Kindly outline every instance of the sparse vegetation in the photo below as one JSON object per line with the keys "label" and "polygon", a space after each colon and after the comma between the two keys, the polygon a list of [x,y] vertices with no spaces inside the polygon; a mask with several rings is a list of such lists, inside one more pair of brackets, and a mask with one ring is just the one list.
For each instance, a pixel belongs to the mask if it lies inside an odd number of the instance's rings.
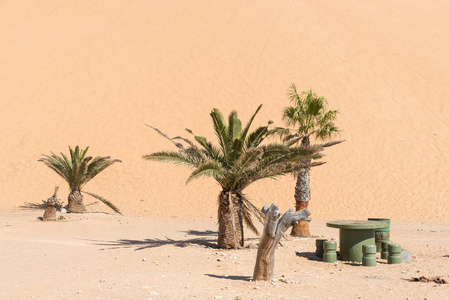
{"label": "sparse vegetation", "polygon": [[103,198],[95,194],[83,191],[82,190],[85,184],[91,180],[97,175],[108,167],[117,162],[121,162],[120,160],[107,157],[98,156],[94,158],[90,156],[86,156],[89,147],[83,150],[76,146],[74,151],[70,146],[69,148],[70,154],[69,158],[61,152],[59,157],[53,153],[50,155],[42,155],[45,157],[38,160],[42,162],[59,175],[68,183],[70,189],[70,193],[68,196],[68,212],[75,213],[80,213],[86,210],[83,204],[83,197],[82,192],[96,198],[108,206],[116,212],[121,214],[118,208],[110,202]]}
{"label": "sparse vegetation", "polygon": [[243,193],[244,189],[256,181],[267,178],[274,178],[278,176],[296,172],[304,168],[322,164],[322,162],[310,162],[322,157],[322,145],[290,147],[284,144],[274,143],[262,145],[269,131],[270,121],[266,126],[262,126],[251,132],[250,127],[255,117],[263,105],[260,105],[244,128],[235,110],[230,113],[227,123],[219,109],[213,109],[210,115],[212,119],[215,133],[218,139],[218,146],[214,145],[204,137],[196,135],[190,130],[186,129],[192,135],[196,143],[188,139],[181,137],[170,138],[158,129],[151,127],[178,147],[178,151],[165,151],[144,155],[143,159],[186,165],[194,170],[187,180],[187,182],[200,177],[205,176],[214,178],[222,189],[218,197],[218,221],[219,225],[218,242],[218,248],[237,248],[243,246],[244,240],[243,223],[245,222],[250,229],[257,232],[250,215],[254,215],[262,221],[262,215],[260,210],[251,203]]}
{"label": "sparse vegetation", "polygon": [[[327,110],[327,100],[323,97],[319,97],[310,90],[306,92],[298,93],[296,86],[291,84],[288,94],[289,100],[293,105],[283,108],[283,119],[288,127],[277,127],[269,133],[280,136],[283,140],[285,144],[293,146],[299,144],[302,146],[307,146],[311,145],[310,139],[313,135],[318,139],[323,141],[330,138],[341,130],[333,124],[339,111],[335,110]],[[295,189],[296,211],[307,208],[311,197],[310,192],[310,168],[304,168],[295,173],[297,179]],[[302,221],[293,226],[291,234],[295,236],[310,236],[309,225],[307,221]],[[327,143],[322,145],[326,147],[340,143],[341,141]]]}

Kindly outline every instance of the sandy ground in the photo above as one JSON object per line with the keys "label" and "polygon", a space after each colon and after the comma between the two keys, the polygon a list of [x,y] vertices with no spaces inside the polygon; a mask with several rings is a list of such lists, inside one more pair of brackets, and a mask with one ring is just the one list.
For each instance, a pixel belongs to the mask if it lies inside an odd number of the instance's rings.
{"label": "sandy ground", "polygon": [[[432,283],[408,282],[409,278],[440,276],[449,281],[449,226],[422,224],[391,223],[391,239],[413,253],[414,258],[409,264],[389,265],[379,258],[377,267],[364,267],[358,264],[341,262],[337,265],[321,262],[314,256],[315,238],[290,238],[282,241],[283,247],[277,248],[274,273],[276,282],[251,282],[257,250],[222,251],[215,248],[217,232],[216,220],[204,218],[125,217],[100,213],[91,213],[80,215],[65,215],[66,221],[44,222],[37,220],[41,212],[21,210],[10,213],[1,212],[0,221],[0,253],[2,268],[0,275],[0,299],[232,299],[447,299],[449,295],[449,285],[439,285]],[[338,238],[338,230],[326,227],[324,222],[311,222],[311,228],[320,238]],[[257,243],[258,239],[251,235],[245,243]]]}
{"label": "sandy ground", "polygon": [[[449,299],[447,287],[405,281],[413,275],[447,276],[449,201],[449,150],[449,3],[442,0],[416,1],[403,0],[229,1],[176,0],[172,1],[0,1],[0,239],[1,246],[0,299],[40,298],[177,298],[250,298],[323,299],[327,298],[396,299]],[[226,115],[235,108],[246,121],[260,104],[265,105],[254,122],[255,127],[273,119],[275,125],[282,125],[281,110],[287,103],[286,91],[293,81],[301,91],[310,89],[329,100],[329,107],[340,111],[337,125],[343,130],[338,138],[346,141],[326,151],[326,164],[312,170],[312,234],[336,237],[336,230],[324,227],[325,221],[339,219],[392,218],[392,237],[417,256],[409,265],[364,268],[343,263],[336,267],[309,259],[314,247],[314,239],[288,241],[278,252],[276,275],[298,283],[261,284],[248,281],[254,262],[255,251],[223,252],[207,248],[215,240],[218,185],[206,178],[184,185],[190,170],[177,166],[141,160],[142,154],[171,149],[172,145],[144,125],[151,124],[171,136],[185,135],[185,127],[214,140],[209,111],[216,106]],[[109,209],[96,203],[88,209],[100,212],[68,217],[65,222],[43,224],[36,219],[43,211],[26,210],[51,196],[55,185],[62,184],[58,196],[67,203],[68,186],[54,173],[37,160],[45,153],[67,151],[67,146],[90,146],[90,155],[110,155],[121,160],[84,187],[112,201],[124,212],[124,218],[109,214]],[[257,206],[276,202],[283,211],[293,206],[294,178],[285,177],[255,183],[244,191]],[[95,200],[86,196],[88,205]],[[185,241],[195,240],[182,248]]]}

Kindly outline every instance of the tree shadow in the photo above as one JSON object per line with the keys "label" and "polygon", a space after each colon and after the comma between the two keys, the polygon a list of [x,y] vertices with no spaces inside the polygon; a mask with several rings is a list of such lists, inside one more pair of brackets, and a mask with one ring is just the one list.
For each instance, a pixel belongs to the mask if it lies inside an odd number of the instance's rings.
{"label": "tree shadow", "polygon": [[184,248],[193,245],[200,246],[200,247],[216,249],[218,248],[215,237],[218,233],[214,231],[206,230],[208,231],[198,231],[190,230],[185,232],[190,235],[205,236],[205,237],[214,236],[214,238],[196,238],[181,240],[174,240],[167,237],[164,239],[151,239],[151,238],[142,240],[122,239],[115,241],[109,241],[89,240],[97,243],[95,245],[106,246],[100,250],[126,248],[134,248],[136,251],[150,248],[154,248],[169,245],[171,245]]}
{"label": "tree shadow", "polygon": [[301,257],[307,258],[308,260],[315,261],[322,261],[322,258],[316,256],[315,252],[301,252],[297,251],[295,252],[296,256]]}
{"label": "tree shadow", "polygon": [[245,281],[249,281],[253,278],[250,276],[237,276],[233,275],[227,276],[223,275],[205,274],[205,275],[210,277],[222,279],[235,280]]}
{"label": "tree shadow", "polygon": [[28,210],[44,210],[48,207],[47,206],[45,201],[42,201],[42,203],[35,203],[25,202],[23,205],[19,206],[19,209]]}
{"label": "tree shadow", "polygon": [[218,234],[218,232],[217,231],[213,231],[209,230],[203,231],[189,230],[184,232],[189,235],[202,236],[217,236]]}

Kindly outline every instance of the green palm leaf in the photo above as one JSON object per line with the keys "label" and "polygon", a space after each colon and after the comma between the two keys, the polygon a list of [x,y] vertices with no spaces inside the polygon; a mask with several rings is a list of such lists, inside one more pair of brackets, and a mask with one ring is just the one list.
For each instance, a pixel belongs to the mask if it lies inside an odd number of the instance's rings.
{"label": "green palm leaf", "polygon": [[[255,214],[258,219],[262,221],[263,217],[259,209],[254,206],[248,199],[243,196],[242,191],[252,183],[265,178],[273,178],[287,174],[292,174],[300,169],[322,164],[308,161],[319,159],[323,156],[320,152],[324,146],[296,147],[279,143],[263,144],[267,137],[275,133],[269,129],[270,122],[265,126],[261,126],[250,132],[251,124],[262,106],[260,105],[242,130],[242,124],[236,111],[232,111],[228,117],[228,125],[219,110],[215,108],[210,113],[214,130],[218,140],[218,146],[215,146],[204,137],[195,135],[192,130],[186,129],[200,146],[195,146],[192,141],[179,137],[170,139],[173,143],[174,139],[184,142],[189,147],[181,146],[181,142],[176,144],[178,151],[171,151],[158,152],[142,156],[147,159],[186,165],[194,169],[188,178],[187,183],[197,178],[205,176],[214,178],[220,185],[225,195],[240,195],[243,204],[240,216],[251,230],[257,231],[250,216]],[[202,153],[201,160],[186,149],[191,149],[192,153]],[[233,209],[229,201],[225,201],[231,212]],[[219,208],[219,219],[223,212]],[[158,131],[162,135],[167,138],[167,136]]]}
{"label": "green palm leaf", "polygon": [[195,167],[200,166],[201,162],[197,160],[190,156],[189,156],[182,152],[166,151],[162,151],[164,152],[158,152],[146,155],[145,155],[141,158],[148,160],[152,160],[172,163],[186,165],[191,167]]}
{"label": "green palm leaf", "polygon": [[39,159],[38,161],[42,162],[64,179],[68,184],[71,192],[77,191],[81,191],[82,187],[100,173],[113,164],[121,161],[117,159],[113,159],[109,157],[97,157],[93,158],[87,155],[88,147],[85,149],[81,149],[77,145],[74,150],[69,146],[69,157],[62,153],[60,157],[52,153],[49,155],[43,155],[43,158]]}
{"label": "green palm leaf", "polygon": [[99,200],[106,205],[112,209],[116,212],[121,215],[123,215],[117,207],[111,202],[100,196],[96,194],[85,191],[82,192],[86,194],[87,194]]}
{"label": "green palm leaf", "polygon": [[220,182],[223,177],[225,173],[221,165],[218,163],[214,161],[209,161],[197,167],[191,174],[188,179],[186,183],[188,183],[192,180],[203,176],[213,177],[215,178]]}

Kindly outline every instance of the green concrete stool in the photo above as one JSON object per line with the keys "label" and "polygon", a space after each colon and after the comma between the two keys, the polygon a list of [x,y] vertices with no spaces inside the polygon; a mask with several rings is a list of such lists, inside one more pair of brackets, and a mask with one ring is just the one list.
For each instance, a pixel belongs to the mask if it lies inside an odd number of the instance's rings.
{"label": "green concrete stool", "polygon": [[386,240],[390,240],[390,219],[376,218],[368,218],[368,220],[373,221],[379,221],[387,223],[387,227],[383,228],[375,229],[375,242],[377,249],[376,251],[379,253],[382,251],[381,244],[382,241]]}
{"label": "green concrete stool", "polygon": [[323,248],[323,243],[328,240],[324,239],[317,239],[316,242],[316,256],[320,258],[323,258],[324,249]]}
{"label": "green concrete stool", "polygon": [[374,245],[363,245],[362,248],[363,256],[362,261],[362,265],[365,266],[375,266],[377,265],[376,256],[376,246]]}
{"label": "green concrete stool", "polygon": [[392,244],[393,244],[393,242],[389,240],[385,241],[382,241],[381,244],[382,250],[381,255],[381,259],[385,259],[387,260],[389,255],[388,248],[389,245]]}
{"label": "green concrete stool", "polygon": [[396,244],[389,244],[388,249],[388,254],[389,252],[388,259],[388,264],[400,264],[402,263],[401,252],[401,246]]}
{"label": "green concrete stool", "polygon": [[337,245],[335,241],[325,241],[323,244],[324,253],[323,254],[323,260],[324,262],[333,263],[337,261],[337,255],[336,253]]}

